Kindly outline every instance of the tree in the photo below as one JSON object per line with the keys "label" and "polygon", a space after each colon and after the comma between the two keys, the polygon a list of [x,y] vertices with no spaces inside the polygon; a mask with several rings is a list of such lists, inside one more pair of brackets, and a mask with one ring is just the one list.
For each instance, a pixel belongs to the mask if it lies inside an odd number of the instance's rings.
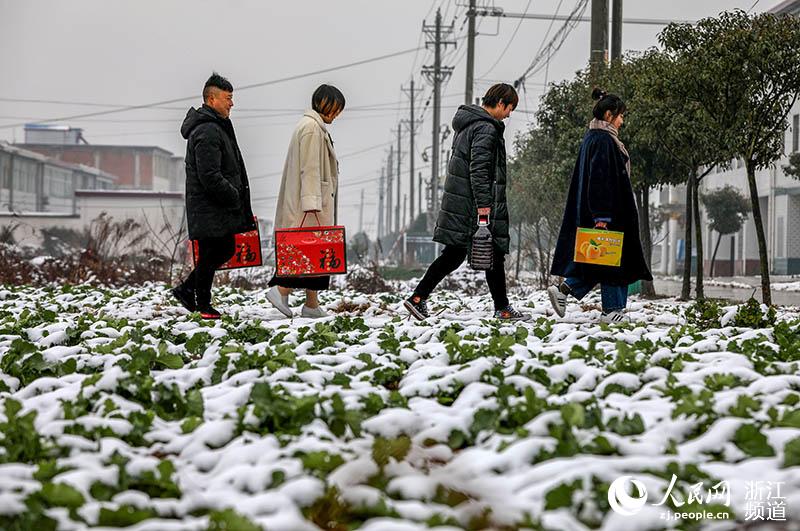
{"label": "tree", "polygon": [[[619,95],[625,102],[628,109],[620,136],[631,156],[632,172],[631,178],[637,202],[639,213],[640,238],[648,268],[652,268],[652,257],[653,247],[649,196],[652,189],[684,182],[686,173],[660,146],[657,140],[659,131],[655,129],[647,111],[650,104],[648,91],[649,70],[654,60],[651,53],[626,55],[623,60],[612,62],[609,68],[598,75],[598,81],[610,91]],[[642,295],[647,296],[656,296],[653,282],[647,281],[642,284]]]}
{"label": "tree", "polygon": [[772,165],[782,154],[788,115],[800,92],[800,19],[789,15],[760,14],[752,17],[740,10],[724,13],[718,17],[703,19],[697,25],[671,24],[658,36],[668,54],[694,75],[679,85],[680,94],[687,102],[699,105],[707,119],[714,120],[718,132],[732,152],[734,157],[744,159],[759,250],[763,303],[771,304],[771,296],[767,248],[755,173]]}
{"label": "tree", "polygon": [[685,251],[685,261],[681,299],[686,300],[690,297],[691,285],[691,265],[694,238],[697,242],[698,262],[696,285],[696,298],[704,298],[703,273],[702,232],[699,221],[699,209],[697,205],[698,188],[703,178],[711,172],[719,161],[730,158],[725,136],[720,133],[718,124],[707,115],[700,104],[685,97],[693,78],[702,75],[702,69],[681,55],[679,51],[667,47],[665,51],[651,50],[646,53],[637,72],[641,89],[639,116],[648,126],[644,131],[653,143],[677,165],[676,172],[671,179],[672,184],[686,183],[686,202],[684,235]]}
{"label": "tree", "polygon": [[713,278],[716,255],[723,236],[738,232],[751,209],[748,199],[732,186],[729,185],[701,195],[709,221],[709,228],[718,233],[718,238],[712,254],[710,269],[710,276]]}
{"label": "tree", "polygon": [[800,179],[800,152],[790,154],[789,159],[789,164],[783,166],[783,169],[786,174],[787,175],[796,179]]}
{"label": "tree", "polygon": [[536,115],[536,125],[526,133],[516,136],[514,147],[514,154],[509,163],[509,206],[512,223],[517,225],[517,273],[519,269],[523,247],[531,249],[539,278],[539,284],[543,287],[549,283],[552,254],[562,221],[566,199],[573,168],[580,144],[591,116],[591,101],[587,72],[579,72],[574,79],[555,84],[545,94]]}

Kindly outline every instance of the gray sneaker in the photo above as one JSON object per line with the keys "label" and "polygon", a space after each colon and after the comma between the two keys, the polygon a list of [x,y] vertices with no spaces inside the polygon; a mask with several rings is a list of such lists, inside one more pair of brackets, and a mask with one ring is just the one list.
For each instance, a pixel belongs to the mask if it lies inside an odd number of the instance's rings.
{"label": "gray sneaker", "polygon": [[629,323],[630,321],[629,317],[624,314],[622,310],[616,310],[607,313],[603,312],[600,318],[600,322],[606,324],[622,324]]}
{"label": "gray sneaker", "polygon": [[266,296],[267,300],[279,311],[284,315],[289,318],[293,317],[293,313],[288,304],[288,296],[282,296],[277,286],[274,286],[267,292]]}
{"label": "gray sneaker", "polygon": [[528,313],[521,312],[515,309],[510,305],[502,310],[496,310],[494,313],[494,318],[496,319],[508,321],[528,321],[532,319],[532,315]]}
{"label": "gray sneaker", "polygon": [[310,308],[305,305],[303,305],[301,312],[301,316],[305,318],[310,318],[314,319],[328,317],[330,314],[320,307]]}
{"label": "gray sneaker", "polygon": [[564,317],[567,303],[567,295],[562,292],[559,286],[550,286],[547,290],[551,304],[556,314],[560,317]]}

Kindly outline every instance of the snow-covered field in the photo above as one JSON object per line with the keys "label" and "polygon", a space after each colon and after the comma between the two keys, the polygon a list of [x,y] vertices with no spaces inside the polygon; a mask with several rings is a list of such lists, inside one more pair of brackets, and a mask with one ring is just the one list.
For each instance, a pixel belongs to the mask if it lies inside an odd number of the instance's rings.
{"label": "snow-covered field", "polygon": [[[490,298],[440,290],[433,296],[433,317],[427,326],[406,320],[400,306],[407,285],[390,294],[325,293],[324,301],[335,316],[322,321],[285,320],[267,305],[264,291],[216,290],[224,320],[206,323],[176,307],[162,285],[111,291],[86,286],[60,289],[0,288],[0,529],[71,529],[129,527],[138,530],[258,529],[296,531],[319,529],[413,530],[418,529],[606,529],[614,531],[693,527],[727,529],[729,522],[665,521],[664,509],[728,511],[742,522],[748,517],[748,481],[780,482],[787,520],[800,521],[800,339],[797,310],[779,310],[777,326],[759,330],[730,327],[735,307],[725,309],[721,328],[701,331],[686,325],[682,306],[673,301],[630,302],[632,325],[609,328],[597,324],[599,297],[569,307],[565,320],[555,318],[542,291],[517,292],[511,300],[536,315],[529,325],[503,324],[489,319]],[[610,510],[607,486],[624,474],[639,480],[648,490],[647,504],[631,517]],[[730,482],[729,510],[721,500],[683,505],[692,483],[709,490],[720,481]],[[675,499],[658,506],[675,473]]]}

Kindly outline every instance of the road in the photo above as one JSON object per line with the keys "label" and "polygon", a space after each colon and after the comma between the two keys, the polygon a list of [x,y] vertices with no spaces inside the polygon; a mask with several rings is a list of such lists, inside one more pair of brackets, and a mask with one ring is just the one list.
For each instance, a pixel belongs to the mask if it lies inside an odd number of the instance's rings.
{"label": "road", "polygon": [[[739,301],[745,301],[754,295],[757,300],[762,301],[760,279],[756,277],[737,277],[733,279],[717,278],[718,282],[732,281],[742,284],[751,284],[751,288],[704,285],[705,295],[710,298],[718,298]],[[800,292],[794,291],[781,291],[772,289],[772,304],[787,306],[791,305],[796,306],[800,305]],[[661,295],[680,296],[682,285],[680,281],[668,279],[655,279],[656,292]],[[694,282],[693,282],[692,293],[694,295]]]}

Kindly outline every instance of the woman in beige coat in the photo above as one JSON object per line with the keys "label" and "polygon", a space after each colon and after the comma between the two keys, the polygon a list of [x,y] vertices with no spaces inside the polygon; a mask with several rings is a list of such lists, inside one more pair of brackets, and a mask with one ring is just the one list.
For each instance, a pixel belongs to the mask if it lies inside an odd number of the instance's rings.
{"label": "woman in beige coat", "polygon": [[[321,85],[312,95],[312,108],[306,111],[294,131],[287,154],[278,199],[274,229],[336,224],[338,191],[338,164],[332,140],[326,126],[332,123],[345,108],[345,98],[337,88],[329,85]],[[306,301],[301,311],[301,317],[318,318],[328,315],[319,305],[317,291],[329,288],[330,276],[305,278],[274,276],[269,283],[270,289],[267,294],[268,301],[287,317],[292,317],[293,313],[288,303],[288,297],[293,289],[306,289]]]}

